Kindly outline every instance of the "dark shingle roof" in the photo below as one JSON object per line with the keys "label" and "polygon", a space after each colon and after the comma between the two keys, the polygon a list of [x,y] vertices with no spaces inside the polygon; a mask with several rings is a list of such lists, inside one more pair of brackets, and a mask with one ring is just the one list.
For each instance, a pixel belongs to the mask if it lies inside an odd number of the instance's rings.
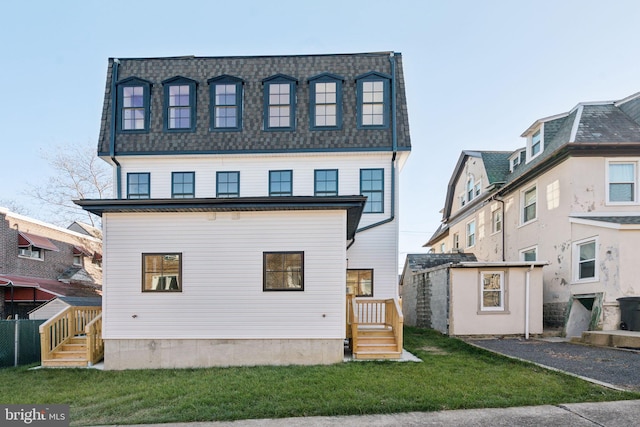
{"label": "dark shingle roof", "polygon": [[[147,133],[124,134],[116,132],[115,155],[121,155],[152,152],[157,154],[310,151],[350,151],[369,150],[390,151],[392,147],[391,129],[358,129],[356,122],[356,77],[369,72],[392,74],[390,52],[353,54],[226,57],[198,57],[119,59],[117,81],[137,77],[151,82],[151,131]],[[309,90],[308,79],[323,73],[330,73],[344,77],[343,90],[343,125],[341,130],[309,130]],[[227,74],[243,80],[243,109],[242,132],[209,132],[209,86],[206,80]],[[263,113],[263,79],[282,73],[297,80],[296,125],[295,131],[262,131]],[[176,76],[181,76],[197,81],[197,97],[196,128],[194,132],[163,132],[163,106],[164,102],[162,82]],[[409,126],[401,54],[395,53],[396,72],[397,128],[397,150],[410,150]],[[112,106],[111,85],[114,59],[109,59],[105,95],[98,147],[99,156],[109,155],[110,149]]]}
{"label": "dark shingle roof", "polygon": [[578,218],[588,220],[605,222],[609,223],[622,224],[636,225],[640,224],[640,216],[579,216],[575,218]]}
{"label": "dark shingle roof", "polygon": [[407,257],[406,262],[412,271],[418,271],[438,266],[444,264],[466,262],[474,262],[478,260],[475,255],[471,253],[461,253],[441,254],[429,253],[427,254],[408,254]]}
{"label": "dark shingle roof", "polygon": [[584,105],[575,140],[576,143],[587,142],[636,142],[640,141],[640,125],[634,121],[619,108],[612,104],[608,105]]}
{"label": "dark shingle roof", "polygon": [[509,173],[509,158],[512,153],[510,152],[501,152],[483,151],[481,154],[488,180],[489,180],[489,184],[504,182],[507,180]]}

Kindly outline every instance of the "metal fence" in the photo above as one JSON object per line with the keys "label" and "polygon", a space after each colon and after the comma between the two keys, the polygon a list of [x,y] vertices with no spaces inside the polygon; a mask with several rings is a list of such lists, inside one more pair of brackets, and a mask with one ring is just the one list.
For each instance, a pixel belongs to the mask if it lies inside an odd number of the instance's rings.
{"label": "metal fence", "polygon": [[46,320],[0,320],[0,367],[14,366],[34,363],[40,361],[40,341],[39,326]]}

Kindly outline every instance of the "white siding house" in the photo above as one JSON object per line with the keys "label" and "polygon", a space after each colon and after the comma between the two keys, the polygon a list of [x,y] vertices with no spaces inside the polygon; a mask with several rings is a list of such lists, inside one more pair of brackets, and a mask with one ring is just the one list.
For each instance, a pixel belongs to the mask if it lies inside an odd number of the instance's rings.
{"label": "white siding house", "polygon": [[347,322],[346,290],[351,282],[361,300],[397,299],[398,185],[400,171],[411,151],[400,54],[389,53],[375,54],[224,58],[163,58],[110,60],[98,154],[114,167],[115,199],[76,201],[80,206],[103,217],[104,249],[103,335],[106,369],[151,368],[272,364],[325,364],[343,361]]}

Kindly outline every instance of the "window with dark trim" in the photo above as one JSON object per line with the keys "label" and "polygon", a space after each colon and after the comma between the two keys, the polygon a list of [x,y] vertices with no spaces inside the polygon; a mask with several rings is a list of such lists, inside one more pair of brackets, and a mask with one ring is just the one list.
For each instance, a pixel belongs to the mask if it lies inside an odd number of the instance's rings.
{"label": "window with dark trim", "polygon": [[347,269],[347,286],[350,291],[355,293],[358,297],[373,297],[373,269]]}
{"label": "window with dark trim", "polygon": [[329,73],[325,73],[309,79],[310,91],[310,128],[315,130],[332,129],[341,129],[342,125],[342,88],[343,78]]}
{"label": "window with dark trim", "polygon": [[357,90],[357,124],[359,128],[386,128],[389,126],[390,96],[390,76],[380,73],[372,72],[360,76],[356,78]]}
{"label": "window with dark trim", "polygon": [[239,197],[240,193],[239,189],[240,181],[240,172],[236,171],[230,172],[221,172],[216,173],[216,197],[222,198],[229,197]]}
{"label": "window with dark trim", "polygon": [[195,198],[195,172],[172,172],[172,198]]}
{"label": "window with dark trim", "polygon": [[145,80],[134,77],[131,77],[116,83],[117,89],[116,123],[118,132],[129,133],[144,133],[149,131],[150,115],[150,95],[151,83]]}
{"label": "window with dark trim", "polygon": [[196,105],[196,82],[190,79],[178,76],[164,81],[162,83],[164,87],[164,130],[169,131],[195,131]]}
{"label": "window with dark trim", "polygon": [[142,253],[142,292],[182,292],[182,253]]}
{"label": "window with dark trim", "polygon": [[384,210],[384,169],[360,169],[360,183],[361,195],[366,196],[367,200],[363,212],[366,213],[382,213]]}
{"label": "window with dark trim", "polygon": [[263,252],[263,291],[304,291],[304,252]]}
{"label": "window with dark trim", "polygon": [[127,199],[146,199],[150,198],[150,173],[127,173]]}
{"label": "window with dark trim", "polygon": [[333,169],[331,170],[314,170],[314,196],[338,196],[338,169]]}
{"label": "window with dark trim", "polygon": [[236,131],[242,129],[242,111],[243,81],[236,77],[224,75],[207,80],[210,86],[210,129],[213,131]]}
{"label": "window with dark trim", "polygon": [[296,93],[297,80],[291,77],[283,75],[277,75],[263,80],[264,90],[264,130],[295,130]]}
{"label": "window with dark trim", "polygon": [[292,196],[292,170],[282,170],[280,171],[269,171],[269,196]]}

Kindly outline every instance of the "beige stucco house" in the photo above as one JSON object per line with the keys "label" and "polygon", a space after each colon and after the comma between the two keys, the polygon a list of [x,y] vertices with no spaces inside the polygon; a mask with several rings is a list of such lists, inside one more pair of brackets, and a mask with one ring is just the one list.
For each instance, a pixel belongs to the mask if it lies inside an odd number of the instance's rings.
{"label": "beige stucco house", "polygon": [[580,103],[568,112],[536,120],[522,135],[527,145],[512,152],[480,151],[463,151],[449,181],[441,226],[425,245],[437,253],[462,252],[473,253],[480,262],[547,261],[543,271],[544,324],[545,328],[561,328],[569,336],[576,336],[585,330],[614,330],[620,327],[619,297],[640,296],[640,263],[632,259],[640,242],[640,195],[638,191],[638,167],[640,160],[640,92],[618,101]]}

